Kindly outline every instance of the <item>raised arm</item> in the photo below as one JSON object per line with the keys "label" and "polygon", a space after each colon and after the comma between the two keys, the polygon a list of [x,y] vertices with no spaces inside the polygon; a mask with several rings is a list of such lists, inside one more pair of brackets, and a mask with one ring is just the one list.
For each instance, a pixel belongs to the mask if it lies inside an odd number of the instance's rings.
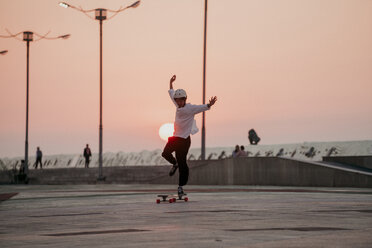
{"label": "raised arm", "polygon": [[171,79],[170,80],[170,88],[168,92],[171,99],[175,106],[178,107],[178,106],[173,97],[174,96],[173,83],[176,79],[176,75],[173,75]]}
{"label": "raised arm", "polygon": [[215,95],[214,97],[210,97],[212,98],[210,99],[208,104],[200,105],[192,105],[192,112],[193,114],[197,114],[208,110],[214,105],[217,100],[217,98]]}
{"label": "raised arm", "polygon": [[170,80],[170,89],[173,89],[173,83],[176,79],[176,75],[173,75],[171,79]]}

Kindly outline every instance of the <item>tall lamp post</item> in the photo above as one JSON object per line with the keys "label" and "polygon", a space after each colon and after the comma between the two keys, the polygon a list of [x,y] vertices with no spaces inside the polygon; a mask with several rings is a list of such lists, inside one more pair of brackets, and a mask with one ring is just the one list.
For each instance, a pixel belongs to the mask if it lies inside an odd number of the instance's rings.
{"label": "tall lamp post", "polygon": [[[26,121],[25,142],[25,153],[24,158],[25,164],[25,173],[28,174],[28,137],[29,115],[29,58],[30,42],[34,41],[35,42],[44,39],[52,40],[59,39],[68,39],[70,36],[70,34],[63,35],[55,37],[48,37],[49,31],[46,35],[42,35],[29,31],[20,32],[16,34],[14,34],[10,33],[7,29],[7,31],[9,35],[8,36],[0,35],[0,38],[14,38],[21,41],[25,41],[26,43],[27,50],[26,57]],[[23,33],[23,39],[20,39],[18,36]],[[35,41],[33,38],[34,34],[37,38]]]}
{"label": "tall lamp post", "polygon": [[[208,0],[205,0],[204,15],[204,37],[203,56],[203,90],[202,101],[204,105],[205,103],[206,89],[206,52],[207,32],[207,4]],[[201,159],[205,161],[205,153],[206,143],[205,138],[206,140],[205,120],[205,112],[203,112],[202,115],[202,132],[201,137],[202,135],[201,146]]]}
{"label": "tall lamp post", "polygon": [[[100,118],[99,125],[99,174],[97,180],[99,181],[103,181],[106,179],[103,175],[103,168],[102,170],[103,164],[102,156],[103,144],[103,135],[102,112],[102,89],[103,91],[102,82],[102,25],[104,20],[110,20],[119,13],[129,8],[135,8],[140,5],[140,1],[137,1],[132,4],[126,7],[121,7],[117,10],[113,10],[102,8],[98,8],[89,10],[85,10],[80,7],[76,7],[65,2],[60,2],[59,5],[65,8],[71,8],[83,13],[90,18],[94,20],[99,20],[100,36],[100,109],[99,120]],[[88,14],[95,11],[95,18]],[[107,12],[113,13],[110,17],[107,17]]]}

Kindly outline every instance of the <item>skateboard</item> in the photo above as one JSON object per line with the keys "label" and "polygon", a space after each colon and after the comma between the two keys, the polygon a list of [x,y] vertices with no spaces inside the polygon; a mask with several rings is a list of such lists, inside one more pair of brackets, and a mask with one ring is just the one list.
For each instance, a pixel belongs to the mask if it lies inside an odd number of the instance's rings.
{"label": "skateboard", "polygon": [[157,204],[161,204],[159,203],[164,202],[174,203],[178,200],[182,200],[186,202],[189,200],[188,197],[183,197],[187,195],[188,194],[177,195],[179,194],[175,195],[164,194],[160,194],[156,196],[159,197],[156,201]]}

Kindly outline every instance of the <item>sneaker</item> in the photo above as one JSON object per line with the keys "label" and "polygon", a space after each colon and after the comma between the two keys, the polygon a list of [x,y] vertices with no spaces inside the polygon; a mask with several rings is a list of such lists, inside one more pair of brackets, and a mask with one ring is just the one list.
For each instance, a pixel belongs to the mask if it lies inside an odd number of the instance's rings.
{"label": "sneaker", "polygon": [[182,187],[180,185],[178,188],[178,195],[180,196],[184,195],[184,192]]}
{"label": "sneaker", "polygon": [[170,171],[169,172],[169,176],[173,176],[178,168],[178,166],[177,165],[173,165]]}

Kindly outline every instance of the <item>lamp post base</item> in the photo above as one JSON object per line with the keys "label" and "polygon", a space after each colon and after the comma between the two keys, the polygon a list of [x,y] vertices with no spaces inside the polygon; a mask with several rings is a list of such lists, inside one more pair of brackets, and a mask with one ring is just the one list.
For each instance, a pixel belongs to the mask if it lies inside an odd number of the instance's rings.
{"label": "lamp post base", "polygon": [[102,176],[97,178],[97,182],[105,182],[106,177]]}

